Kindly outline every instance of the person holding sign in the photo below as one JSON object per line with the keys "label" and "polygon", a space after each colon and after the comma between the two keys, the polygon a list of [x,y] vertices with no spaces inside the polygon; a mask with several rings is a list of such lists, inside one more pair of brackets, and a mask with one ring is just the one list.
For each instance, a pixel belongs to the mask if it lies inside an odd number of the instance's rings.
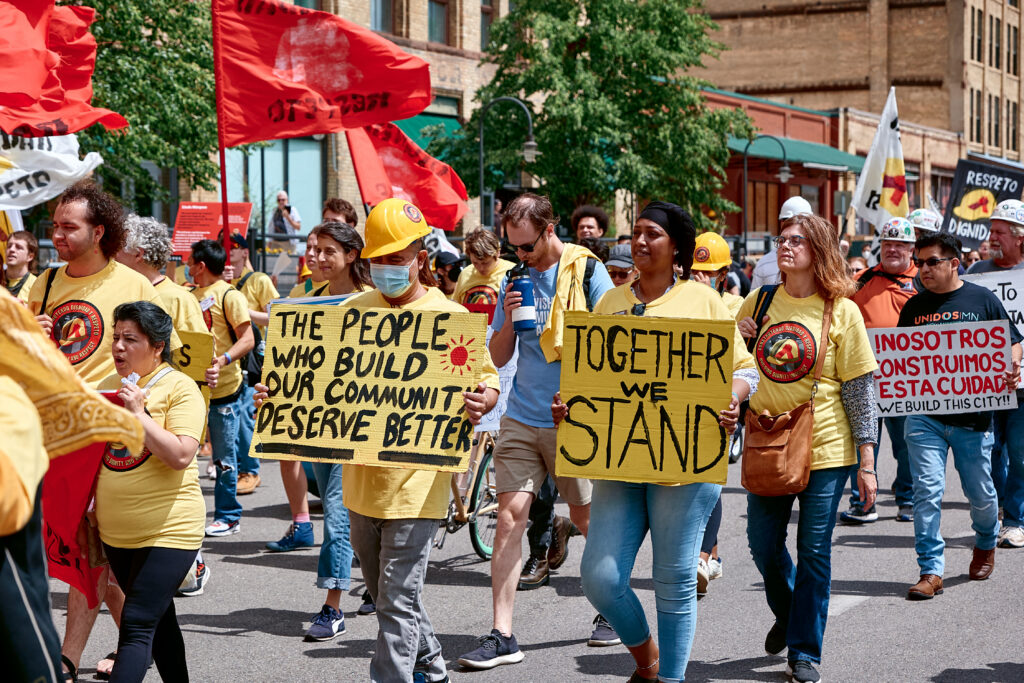
{"label": "person holding sign", "polygon": [[116,373],[100,382],[98,389],[116,391],[119,401],[142,422],[145,432],[144,450],[134,455],[118,444],[107,444],[96,486],[96,525],[112,570],[125,594],[116,659],[110,676],[113,681],[143,681],[152,655],[163,681],[188,681],[184,644],[176,617],[172,598],[192,566],[202,542],[205,505],[200,487],[196,457],[205,419],[205,402],[194,380],[170,366],[170,336],[174,329],[171,317],[152,302],[123,303],[114,310],[112,355]]}
{"label": "person holding sign", "polygon": [[[748,495],[747,536],[754,562],[764,579],[767,602],[777,620],[765,638],[765,650],[776,655],[788,647],[788,672],[796,682],[820,681],[816,666],[821,660],[822,642],[827,619],[831,576],[831,539],[846,481],[860,451],[858,483],[865,510],[874,504],[876,489],[873,447],[877,443],[875,405],[872,374],[877,367],[859,308],[847,297],[854,292],[840,255],[837,229],[825,219],[812,215],[799,215],[786,223],[775,243],[783,284],[770,292],[766,307],[757,289],[746,298],[739,314],[739,329],[745,338],[755,338],[754,357],[761,377],[759,390],[749,405],[754,414],[781,415],[814,398],[809,484],[798,494],[775,496]],[[797,534],[798,562],[794,565],[785,541],[794,502],[800,501]],[[820,380],[814,376],[820,352],[825,353]],[[831,318],[823,339],[823,322],[830,311]]]}
{"label": "person holding sign", "polygon": [[[589,601],[607,618],[637,662],[631,681],[681,681],[684,677],[696,624],[696,594],[698,558],[707,523],[723,486],[709,482],[667,485],[598,479],[594,481],[589,533],[581,564],[582,587]],[[694,256],[695,229],[690,215],[677,205],[652,200],[638,217],[632,233],[632,256],[640,277],[605,294],[594,309],[595,314],[690,318],[701,320],[734,321],[733,316],[718,294],[702,282],[690,279]],[[732,403],[718,415],[721,426],[731,433],[735,429],[740,405],[756,387],[759,379],[751,357],[734,326]],[[655,561],[652,569],[658,618],[658,644],[654,642],[640,602],[629,584],[637,553],[650,530]],[[570,412],[556,392],[552,406],[552,419],[557,426]],[[680,434],[680,439],[692,439],[690,434]]]}
{"label": "person holding sign", "polygon": [[[484,670],[522,661],[523,655],[511,630],[514,601],[522,563],[521,543],[531,504],[549,474],[554,474],[557,436],[549,409],[550,401],[559,388],[565,312],[589,310],[612,285],[605,268],[591,252],[577,245],[563,244],[555,233],[556,218],[549,199],[526,192],[510,202],[501,219],[504,231],[524,266],[508,272],[502,283],[492,326],[495,331],[489,343],[492,358],[500,366],[510,361],[518,345],[519,355],[516,374],[494,453],[499,510],[492,564],[493,629],[479,640],[478,647],[459,658],[460,665]],[[557,489],[569,505],[571,520],[585,537],[588,528],[591,488],[588,480],[555,476]],[[599,614],[590,642],[602,645],[618,644],[619,638]],[[523,305],[528,296],[533,305]]]}
{"label": "person holding sign", "polygon": [[[970,580],[986,580],[992,571],[1000,526],[997,497],[992,477],[991,452],[993,442],[992,411],[938,415],[908,415],[905,430],[913,479],[915,544],[920,570],[920,580],[908,589],[908,600],[930,599],[943,592],[944,541],[940,532],[941,504],[945,483],[947,453],[951,448],[964,493],[969,501],[975,544],[969,570]],[[952,322],[1008,320],[1013,364],[1003,375],[1007,391],[1014,391],[1019,381],[1022,337],[997,297],[986,288],[961,280],[958,273],[961,242],[948,233],[937,233],[917,240],[915,263],[920,270],[920,279],[926,289],[906,302],[899,319],[899,327],[914,327]]]}

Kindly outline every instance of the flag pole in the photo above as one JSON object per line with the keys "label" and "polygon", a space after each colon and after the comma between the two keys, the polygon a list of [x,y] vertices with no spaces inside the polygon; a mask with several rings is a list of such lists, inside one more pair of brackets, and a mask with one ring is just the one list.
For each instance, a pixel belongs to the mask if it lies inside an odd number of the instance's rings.
{"label": "flag pole", "polygon": [[222,124],[224,120],[223,112],[222,67],[220,50],[221,32],[218,4],[217,0],[213,0],[211,13],[212,25],[212,33],[215,69],[215,98],[218,134],[218,141],[221,193],[222,231],[226,262],[230,264],[231,238],[230,227],[228,219],[228,212],[226,162],[224,139]]}

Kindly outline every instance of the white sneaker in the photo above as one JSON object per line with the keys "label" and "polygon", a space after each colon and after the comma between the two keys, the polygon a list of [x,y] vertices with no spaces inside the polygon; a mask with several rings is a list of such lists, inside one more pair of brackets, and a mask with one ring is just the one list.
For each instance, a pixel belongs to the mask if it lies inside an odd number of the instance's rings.
{"label": "white sneaker", "polygon": [[176,597],[191,597],[198,596],[203,594],[211,573],[208,566],[197,558],[192,567],[177,591]]}
{"label": "white sneaker", "polygon": [[708,562],[709,576],[710,580],[720,579],[723,573],[722,563],[720,558],[710,558]]}
{"label": "white sneaker", "polygon": [[1005,548],[1019,548],[1024,547],[1024,531],[1020,527],[1012,526],[1005,526],[1000,529],[998,537],[998,546]]}
{"label": "white sneaker", "polygon": [[697,573],[697,595],[701,596],[706,595],[708,583],[710,579],[708,563],[701,557],[698,562]]}
{"label": "white sneaker", "polygon": [[216,520],[205,528],[205,535],[211,537],[225,536],[234,534],[240,532],[240,522],[238,521],[229,523],[221,520]]}

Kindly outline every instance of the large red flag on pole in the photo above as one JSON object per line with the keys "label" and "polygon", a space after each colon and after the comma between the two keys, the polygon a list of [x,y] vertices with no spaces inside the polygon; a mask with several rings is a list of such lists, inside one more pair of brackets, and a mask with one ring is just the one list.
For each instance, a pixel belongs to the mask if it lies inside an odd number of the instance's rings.
{"label": "large red flag on pole", "polygon": [[394,123],[385,123],[345,131],[363,202],[371,207],[389,197],[399,197],[410,201],[420,209],[431,226],[451,231],[468,211],[466,187],[450,166],[430,156],[410,139]]}
{"label": "large red flag on pole", "polygon": [[[18,51],[0,60],[0,113],[0,129],[9,134],[24,137],[35,137],[75,133],[98,122],[109,129],[121,129],[129,124],[119,113],[91,106],[92,90],[91,80],[96,60],[96,40],[88,30],[95,17],[95,9],[78,6],[53,7],[53,2],[29,2],[24,0],[14,4],[0,3],[0,29],[4,37],[0,41],[0,50],[17,44]],[[19,64],[15,62],[27,54],[45,54],[42,64]],[[16,80],[11,79],[11,67],[23,70]],[[45,42],[38,42],[43,35]]]}

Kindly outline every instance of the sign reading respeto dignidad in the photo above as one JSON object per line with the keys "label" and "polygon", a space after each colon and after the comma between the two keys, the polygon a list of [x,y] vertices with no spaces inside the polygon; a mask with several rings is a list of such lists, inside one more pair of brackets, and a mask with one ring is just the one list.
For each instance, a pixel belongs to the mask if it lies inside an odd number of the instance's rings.
{"label": "sign reading respeto dignidad", "polygon": [[486,320],[478,314],[328,306],[276,304],[271,308],[263,377],[270,394],[258,411],[250,454],[265,458],[347,463],[449,471],[465,471],[474,431],[463,408],[462,391],[474,391],[484,374]]}

